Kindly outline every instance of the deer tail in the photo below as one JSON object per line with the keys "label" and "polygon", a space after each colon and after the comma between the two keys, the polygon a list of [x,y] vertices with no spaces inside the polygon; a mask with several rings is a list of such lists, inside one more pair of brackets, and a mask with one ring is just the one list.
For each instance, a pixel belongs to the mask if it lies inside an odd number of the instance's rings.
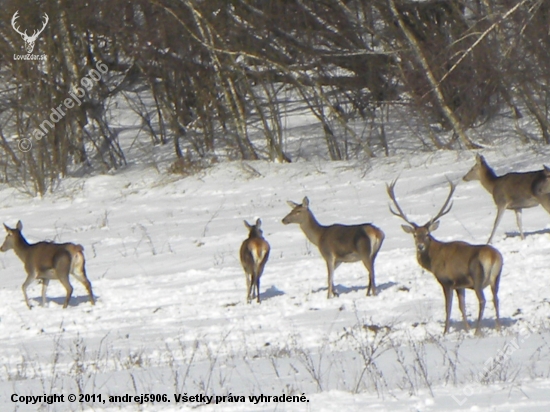
{"label": "deer tail", "polygon": [[370,240],[371,244],[371,251],[370,255],[371,259],[374,259],[380,249],[385,237],[384,233],[379,229],[371,225],[366,227],[365,231]]}

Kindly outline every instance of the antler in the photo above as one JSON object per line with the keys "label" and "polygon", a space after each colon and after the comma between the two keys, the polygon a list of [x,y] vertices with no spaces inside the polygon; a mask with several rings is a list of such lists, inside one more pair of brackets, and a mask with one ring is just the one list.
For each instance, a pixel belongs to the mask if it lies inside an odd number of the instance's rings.
{"label": "antler", "polygon": [[18,16],[18,11],[16,11],[11,20],[12,26],[16,32],[22,36],[25,40],[32,41],[36,40],[36,39],[40,33],[41,34],[44,30],[46,26],[49,21],[49,17],[45,12],[44,14],[45,20],[41,29],[38,30],[34,30],[33,34],[31,36],[27,35],[27,31],[26,29],[24,33],[20,31],[18,26],[16,26],[16,20],[18,19],[19,15]]}
{"label": "antler", "polygon": [[449,194],[442,207],[435,217],[430,220],[430,223],[436,222],[438,220],[443,216],[449,213],[452,207],[452,202],[450,206],[449,203],[455,190],[456,186],[457,185],[453,184],[449,179],[450,190]]}
{"label": "antler", "polygon": [[39,34],[43,32],[46,26],[49,21],[49,18],[47,14],[45,12],[44,14],[45,20],[41,29],[35,32],[31,37],[36,39],[36,36],[37,38]]}
{"label": "antler", "polygon": [[[391,213],[399,217],[405,221],[409,224],[413,226],[418,227],[416,224],[408,219],[398,203],[395,196],[394,189],[397,179],[390,184],[391,185],[386,184],[388,194],[390,198],[393,202],[397,210],[397,212],[393,210],[391,206],[389,207]],[[440,219],[443,216],[450,212],[453,204],[449,205],[449,203],[455,190],[456,186],[449,179],[450,190],[449,194],[443,205],[440,210],[436,215],[436,216],[429,220],[429,224],[433,223]]]}
{"label": "antler", "polygon": [[417,226],[417,225],[408,219],[398,203],[395,196],[394,190],[395,184],[396,186],[397,179],[390,184],[391,185],[386,184],[387,192],[390,198],[393,202],[397,210],[397,212],[393,210],[391,206],[389,206],[390,212],[396,216],[398,216],[409,224],[413,226]]}
{"label": "antler", "polygon": [[16,11],[12,18],[11,23],[13,28],[16,32],[22,36],[27,36],[26,31],[24,33],[19,30],[19,27],[16,26],[15,23],[18,17],[18,11]]}

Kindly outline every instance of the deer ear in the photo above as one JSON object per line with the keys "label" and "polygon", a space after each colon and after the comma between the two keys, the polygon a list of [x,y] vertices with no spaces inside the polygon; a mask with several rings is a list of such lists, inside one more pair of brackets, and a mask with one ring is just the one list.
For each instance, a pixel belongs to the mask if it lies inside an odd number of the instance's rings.
{"label": "deer ear", "polygon": [[243,221],[246,228],[249,229],[251,228],[251,225],[245,220]]}
{"label": "deer ear", "polygon": [[4,223],[5,230],[9,232],[11,229]]}
{"label": "deer ear", "polygon": [[256,226],[258,229],[261,228],[262,222],[260,218],[259,217],[256,221]]}
{"label": "deer ear", "polygon": [[414,228],[410,226],[406,225],[401,225],[402,229],[407,233],[413,234],[412,233],[414,232]]}
{"label": "deer ear", "polygon": [[434,221],[436,222],[431,223],[428,228],[429,232],[433,232],[434,231],[438,228],[440,223],[439,221]]}
{"label": "deer ear", "polygon": [[21,231],[23,227],[22,222],[19,220],[16,226],[17,230]]}
{"label": "deer ear", "polygon": [[300,206],[300,204],[298,204],[292,201],[287,201],[287,204],[293,209],[298,206]]}
{"label": "deer ear", "polygon": [[304,197],[302,202],[302,206],[307,207],[309,206],[309,200],[307,196],[305,197]]}

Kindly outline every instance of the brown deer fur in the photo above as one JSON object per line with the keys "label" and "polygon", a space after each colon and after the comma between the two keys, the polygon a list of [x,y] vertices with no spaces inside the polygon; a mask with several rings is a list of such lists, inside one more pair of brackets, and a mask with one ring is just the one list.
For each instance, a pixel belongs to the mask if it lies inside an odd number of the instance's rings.
{"label": "brown deer fur", "polygon": [[269,257],[270,249],[270,245],[263,237],[263,233],[261,229],[261,220],[257,218],[256,225],[251,225],[244,220],[245,225],[249,230],[249,236],[242,244],[240,250],[240,259],[245,273],[247,285],[247,304],[256,297],[258,303],[261,303],[260,294],[260,280]]}
{"label": "brown deer fur", "polygon": [[509,173],[502,176],[497,176],[493,169],[489,166],[484,157],[478,154],[476,157],[476,163],[468,173],[463,177],[463,181],[479,180],[483,186],[493,197],[494,202],[497,207],[497,215],[490,235],[487,243],[491,243],[492,239],[506,209],[514,210],[521,238],[524,239],[524,235],[522,225],[521,213],[523,208],[529,208],[542,205],[546,211],[550,213],[550,169],[545,166],[543,170],[520,173]]}
{"label": "brown deer fur", "polygon": [[31,309],[27,294],[27,288],[34,280],[42,280],[42,305],[45,305],[46,291],[50,279],[58,279],[66,289],[66,296],[63,307],[67,308],[73,289],[69,280],[69,274],[75,276],[87,289],[92,305],[95,305],[91,284],[86,276],[84,255],[82,246],[70,243],[58,244],[50,242],[41,242],[30,245],[22,235],[22,224],[19,220],[15,229],[10,228],[4,224],[7,234],[4,242],[0,248],[0,251],[5,252],[12,249],[23,263],[27,276],[22,288],[26,304]]}
{"label": "brown deer fur", "polygon": [[394,190],[396,182],[387,187],[388,194],[396,207],[397,212],[390,208],[391,212],[408,223],[410,225],[401,225],[404,231],[413,235],[415,241],[417,260],[422,267],[432,273],[440,284],[444,292],[446,313],[444,333],[448,333],[452,306],[453,290],[456,291],[465,328],[470,329],[466,319],[465,304],[465,289],[474,289],[479,302],[479,310],[476,330],[476,334],[480,334],[481,321],[486,303],[483,290],[487,285],[491,286],[496,317],[496,326],[499,331],[500,329],[498,291],[503,262],[502,255],[493,247],[486,245],[472,245],[462,241],[440,242],[430,234],[439,227],[439,219],[450,211],[451,205],[447,208],[455,188],[452,184],[449,195],[439,213],[424,225],[420,226],[408,219],[400,207],[395,197]]}
{"label": "brown deer fur", "polygon": [[288,203],[292,210],[282,221],[284,224],[297,223],[311,243],[317,246],[322,256],[326,262],[328,274],[328,286],[327,299],[337,295],[334,290],[333,277],[335,269],[343,262],[355,262],[362,261],[369,273],[369,281],[367,291],[367,296],[371,294],[376,295],[375,272],[374,263],[385,236],[382,230],[371,224],[346,225],[336,224],[325,226],[319,224],[309,208],[309,199],[305,196],[301,204],[289,201]]}

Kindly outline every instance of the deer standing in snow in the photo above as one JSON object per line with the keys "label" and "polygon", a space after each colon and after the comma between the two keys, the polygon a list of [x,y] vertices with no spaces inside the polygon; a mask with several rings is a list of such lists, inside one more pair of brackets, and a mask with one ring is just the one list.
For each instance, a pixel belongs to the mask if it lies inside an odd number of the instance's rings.
{"label": "deer standing in snow", "polygon": [[268,260],[270,251],[270,245],[263,237],[263,233],[261,229],[261,220],[257,218],[255,226],[250,224],[244,220],[245,227],[249,230],[249,236],[242,244],[240,250],[240,257],[241,263],[245,272],[247,287],[247,304],[256,297],[258,303],[261,303],[260,294],[260,280],[266,264]]}
{"label": "deer standing in snow", "polygon": [[496,328],[500,331],[498,291],[503,262],[500,252],[490,245],[472,245],[462,241],[444,242],[439,241],[430,234],[439,227],[439,219],[450,211],[452,207],[449,203],[455,189],[454,185],[450,182],[450,192],[440,211],[424,225],[420,226],[408,219],[396,200],[394,189],[396,180],[391,185],[387,185],[387,192],[397,211],[390,208],[391,213],[403,219],[409,225],[401,225],[404,231],[413,235],[415,241],[418,264],[433,274],[442,287],[445,299],[446,315],[444,334],[448,332],[453,298],[453,290],[456,291],[465,328],[469,329],[465,309],[465,288],[474,289],[479,302],[479,311],[476,330],[476,335],[480,335],[480,327],[486,301],[482,290],[490,284],[496,316]]}
{"label": "deer standing in snow", "polygon": [[7,234],[4,242],[0,247],[0,251],[5,252],[12,249],[23,263],[27,276],[22,288],[26,304],[31,309],[27,294],[27,288],[34,280],[42,280],[42,306],[45,305],[47,287],[51,279],[58,279],[66,290],[66,296],[63,308],[67,308],[73,289],[69,280],[69,274],[71,274],[84,285],[88,292],[91,304],[95,305],[91,284],[86,276],[83,246],[71,243],[58,244],[51,242],[41,242],[33,244],[29,244],[22,234],[22,222],[18,221],[15,230],[4,224]]}
{"label": "deer standing in snow", "polygon": [[371,294],[376,295],[375,273],[374,262],[385,236],[381,230],[372,224],[347,225],[337,224],[326,226],[320,225],[309,208],[309,199],[305,196],[301,204],[289,201],[288,203],[292,210],[282,221],[285,225],[292,223],[297,223],[311,243],[317,246],[326,263],[328,272],[328,288],[327,299],[337,295],[334,290],[333,277],[335,269],[343,262],[355,262],[362,261],[369,273],[369,281],[367,291],[367,296]]}
{"label": "deer standing in snow", "polygon": [[506,209],[514,210],[516,216],[516,220],[520,233],[521,239],[524,239],[521,214],[523,208],[529,208],[542,205],[546,211],[550,213],[550,168],[544,166],[544,170],[520,173],[509,173],[498,177],[493,170],[487,163],[484,157],[478,154],[476,156],[476,163],[468,173],[463,177],[463,181],[479,180],[485,189],[492,195],[497,208],[497,213],[492,231],[487,242],[490,243]]}

